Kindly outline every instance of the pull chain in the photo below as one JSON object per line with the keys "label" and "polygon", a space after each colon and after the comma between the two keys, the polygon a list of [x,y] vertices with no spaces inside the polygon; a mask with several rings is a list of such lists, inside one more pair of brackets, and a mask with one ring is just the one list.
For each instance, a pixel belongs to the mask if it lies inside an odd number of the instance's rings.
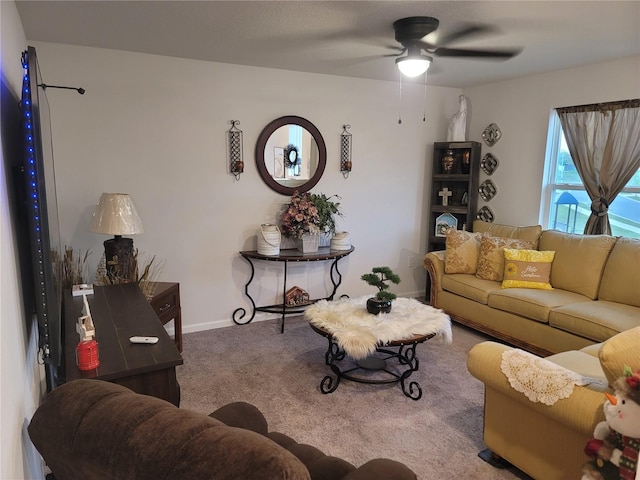
{"label": "pull chain", "polygon": [[423,118],[423,122],[426,122],[426,108],[427,88],[427,73],[425,70],[424,79],[424,93]]}
{"label": "pull chain", "polygon": [[401,116],[402,102],[402,73],[399,72],[400,77],[399,84],[399,113],[398,124],[402,124]]}

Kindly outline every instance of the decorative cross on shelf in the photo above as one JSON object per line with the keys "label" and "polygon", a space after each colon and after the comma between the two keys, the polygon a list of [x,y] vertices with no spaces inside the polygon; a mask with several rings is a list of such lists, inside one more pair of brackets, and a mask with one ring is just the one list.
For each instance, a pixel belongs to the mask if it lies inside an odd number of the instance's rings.
{"label": "decorative cross on shelf", "polygon": [[440,191],[438,193],[439,196],[442,197],[442,205],[444,206],[448,206],[448,197],[452,196],[453,192],[448,190],[449,189],[445,187]]}

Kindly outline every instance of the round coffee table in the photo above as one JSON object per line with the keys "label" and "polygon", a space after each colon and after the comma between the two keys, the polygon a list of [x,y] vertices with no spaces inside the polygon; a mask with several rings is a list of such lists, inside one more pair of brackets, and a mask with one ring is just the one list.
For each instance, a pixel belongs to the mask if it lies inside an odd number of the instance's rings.
{"label": "round coffee table", "polygon": [[325,354],[325,361],[335,375],[335,379],[330,375],[325,376],[320,383],[320,389],[323,394],[333,393],[339,385],[342,378],[359,383],[378,384],[386,384],[400,382],[404,395],[414,400],[419,400],[422,395],[422,389],[417,382],[407,380],[419,367],[419,361],[416,352],[416,346],[435,336],[435,332],[424,335],[413,335],[407,338],[392,341],[376,346],[376,353],[366,358],[355,361],[349,358],[328,330],[310,323],[311,329],[328,339],[328,348]]}

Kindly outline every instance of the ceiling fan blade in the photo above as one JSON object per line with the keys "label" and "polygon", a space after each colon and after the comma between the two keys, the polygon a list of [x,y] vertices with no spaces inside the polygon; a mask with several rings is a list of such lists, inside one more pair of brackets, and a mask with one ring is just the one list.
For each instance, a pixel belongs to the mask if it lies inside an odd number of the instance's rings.
{"label": "ceiling fan blade", "polygon": [[496,32],[498,30],[496,28],[488,25],[475,24],[471,25],[467,25],[456,30],[446,35],[442,38],[438,39],[438,45],[447,45],[456,41],[463,38],[481,34],[492,33]]}
{"label": "ceiling fan blade", "polygon": [[403,55],[407,50],[407,48],[399,47],[389,47],[387,48],[395,50],[398,52],[396,53],[392,53],[381,55],[384,57],[397,57]]}
{"label": "ceiling fan blade", "polygon": [[521,49],[495,50],[485,50],[463,49],[458,49],[442,47],[435,49],[432,54],[443,57],[477,57],[499,59],[508,59],[518,55],[521,51]]}

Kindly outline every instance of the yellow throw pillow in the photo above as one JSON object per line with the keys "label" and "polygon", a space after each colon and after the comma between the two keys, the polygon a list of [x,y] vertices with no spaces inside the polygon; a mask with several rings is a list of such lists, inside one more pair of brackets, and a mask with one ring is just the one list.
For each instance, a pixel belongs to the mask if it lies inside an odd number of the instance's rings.
{"label": "yellow throw pillow", "polygon": [[485,232],[482,237],[476,272],[476,277],[487,280],[498,281],[503,281],[504,265],[504,248],[519,249],[534,249],[538,242],[518,239],[499,237],[495,237]]}
{"label": "yellow throw pillow", "polygon": [[553,288],[549,282],[551,270],[551,266],[555,255],[555,251],[524,250],[505,248],[504,253],[505,266],[504,267],[504,279],[502,283],[502,288],[520,288],[551,289]]}
{"label": "yellow throw pillow", "polygon": [[446,232],[446,241],[445,274],[461,273],[466,274],[475,274],[476,270],[480,246],[481,233],[475,233],[449,228]]}

